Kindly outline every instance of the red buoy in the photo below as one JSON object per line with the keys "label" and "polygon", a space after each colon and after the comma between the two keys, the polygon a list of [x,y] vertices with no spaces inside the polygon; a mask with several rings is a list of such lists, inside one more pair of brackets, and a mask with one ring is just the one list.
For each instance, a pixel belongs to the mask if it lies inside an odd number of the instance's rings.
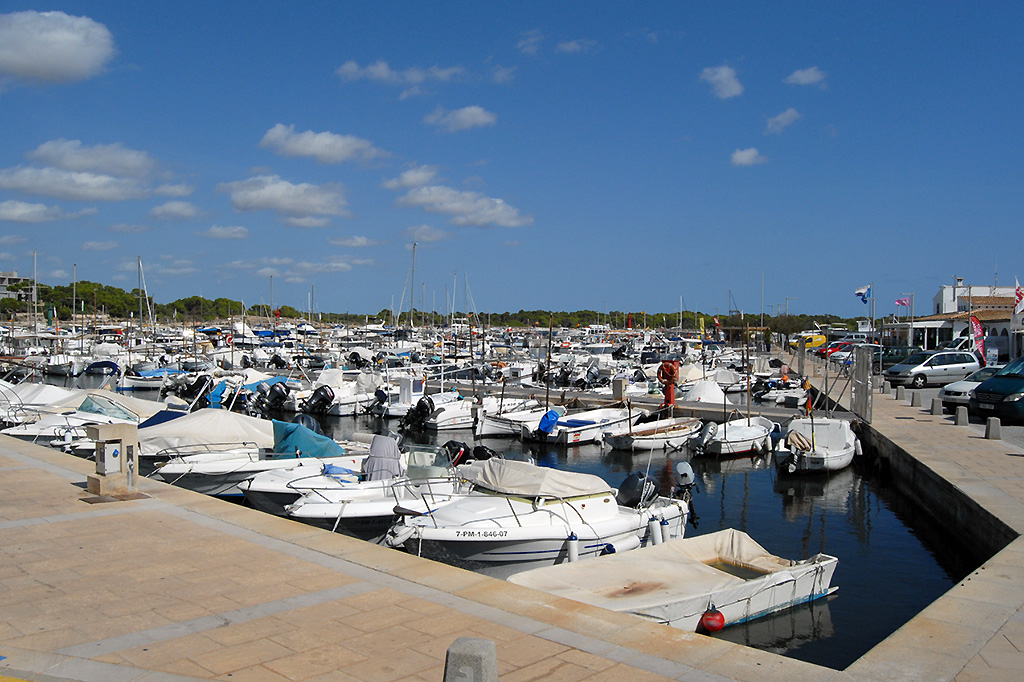
{"label": "red buoy", "polygon": [[712,605],[701,617],[700,624],[706,632],[716,632],[722,629],[725,625],[725,619],[724,615]]}

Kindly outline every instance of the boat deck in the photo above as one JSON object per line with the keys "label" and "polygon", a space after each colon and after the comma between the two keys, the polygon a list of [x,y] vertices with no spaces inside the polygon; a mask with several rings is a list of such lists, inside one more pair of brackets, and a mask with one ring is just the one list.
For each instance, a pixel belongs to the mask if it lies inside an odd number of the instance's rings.
{"label": "boat deck", "polygon": [[[92,463],[8,437],[0,440],[0,675],[29,680],[173,680],[340,681],[442,680],[446,648],[461,635],[495,640],[501,680],[759,681],[1008,680],[1024,675],[1024,540],[1015,539],[970,576],[842,672],[821,667],[566,600],[269,515],[150,480],[141,481],[141,499],[91,501],[83,486]],[[1017,534],[1024,528],[1024,453],[892,398],[877,395],[873,428],[971,501],[978,515],[989,514]]]}

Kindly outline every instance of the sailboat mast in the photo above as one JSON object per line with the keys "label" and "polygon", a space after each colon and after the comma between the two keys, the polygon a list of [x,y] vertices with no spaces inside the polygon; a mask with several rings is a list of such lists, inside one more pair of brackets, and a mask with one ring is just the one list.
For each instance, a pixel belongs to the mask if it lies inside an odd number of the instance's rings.
{"label": "sailboat mast", "polygon": [[414,294],[415,272],[415,260],[417,243],[413,241],[412,250],[412,259],[410,281],[410,310],[409,321],[410,329],[414,328],[413,312],[414,310]]}

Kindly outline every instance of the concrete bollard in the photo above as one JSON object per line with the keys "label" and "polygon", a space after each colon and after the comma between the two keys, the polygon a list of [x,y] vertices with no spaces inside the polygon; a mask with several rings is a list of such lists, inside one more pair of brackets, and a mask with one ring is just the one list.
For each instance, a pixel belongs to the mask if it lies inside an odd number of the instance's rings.
{"label": "concrete bollard", "polygon": [[988,417],[986,421],[986,425],[985,438],[992,440],[1001,440],[1001,423],[999,417]]}
{"label": "concrete bollard", "polygon": [[943,409],[942,400],[937,397],[933,397],[931,403],[931,414],[934,416],[941,416],[943,413]]}
{"label": "concrete bollard", "polygon": [[906,399],[906,387],[901,385],[897,387],[895,399],[901,401]]}
{"label": "concrete bollard", "polygon": [[890,392],[890,386],[889,382],[883,380],[881,383],[881,393],[884,394],[889,394]]}
{"label": "concrete bollard", "polygon": [[915,392],[911,394],[911,399],[910,403],[911,407],[922,407],[922,397],[919,392]]}
{"label": "concrete bollard", "polygon": [[465,637],[460,637],[454,641],[447,651],[443,682],[455,682],[471,680],[473,682],[498,682],[496,646],[493,640]]}
{"label": "concrete bollard", "polygon": [[962,405],[957,407],[955,417],[955,425],[960,426],[969,426],[969,415],[967,406]]}

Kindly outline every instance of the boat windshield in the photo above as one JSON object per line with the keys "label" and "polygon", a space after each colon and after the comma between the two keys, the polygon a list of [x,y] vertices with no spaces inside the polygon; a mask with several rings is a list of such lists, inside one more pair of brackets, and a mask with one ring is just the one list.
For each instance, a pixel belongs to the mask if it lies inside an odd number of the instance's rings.
{"label": "boat windshield", "polygon": [[139,421],[139,416],[125,408],[105,398],[94,395],[89,395],[83,402],[78,409],[83,412],[102,415],[112,418],[128,420]]}

